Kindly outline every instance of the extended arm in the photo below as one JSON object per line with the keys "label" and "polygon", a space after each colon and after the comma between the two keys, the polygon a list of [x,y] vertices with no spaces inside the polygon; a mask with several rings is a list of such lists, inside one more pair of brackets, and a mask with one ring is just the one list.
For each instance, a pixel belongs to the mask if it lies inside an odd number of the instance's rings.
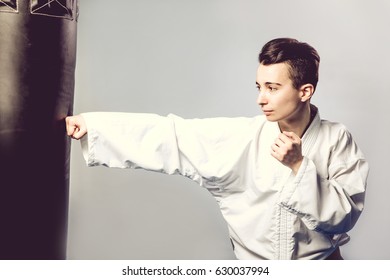
{"label": "extended arm", "polygon": [[[240,164],[244,153],[248,153],[248,148],[259,125],[259,120],[255,118],[219,118],[186,120],[173,115],[166,117],[153,114],[113,113],[87,113],[82,115],[87,135],[81,138],[84,156],[89,166],[102,165],[110,167],[127,168],[138,168],[170,174],[180,174],[189,178],[208,188],[218,188],[222,186],[238,187],[243,188],[239,180],[241,172],[245,172],[244,164]],[[74,126],[69,118],[68,135],[76,131],[75,138],[81,136],[77,132],[84,130],[83,122],[74,120]]]}

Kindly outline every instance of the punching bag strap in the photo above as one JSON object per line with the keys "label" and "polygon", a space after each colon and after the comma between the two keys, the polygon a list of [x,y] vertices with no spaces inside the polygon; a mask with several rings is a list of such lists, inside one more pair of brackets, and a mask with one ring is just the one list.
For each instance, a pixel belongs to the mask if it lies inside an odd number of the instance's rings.
{"label": "punching bag strap", "polygon": [[[30,0],[30,13],[34,15],[38,15],[45,16],[61,18],[71,20],[78,20],[78,0]],[[18,13],[18,0],[0,0],[0,12],[5,12]]]}

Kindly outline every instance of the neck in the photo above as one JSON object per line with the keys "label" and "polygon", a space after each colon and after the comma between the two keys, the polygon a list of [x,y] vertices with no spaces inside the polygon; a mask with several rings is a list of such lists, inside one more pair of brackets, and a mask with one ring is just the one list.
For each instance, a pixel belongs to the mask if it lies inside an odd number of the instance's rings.
{"label": "neck", "polygon": [[289,118],[278,122],[280,130],[283,131],[287,131],[294,132],[298,137],[302,138],[306,130],[310,124],[312,119],[311,116],[311,111],[312,109],[309,102],[305,103],[303,106]]}

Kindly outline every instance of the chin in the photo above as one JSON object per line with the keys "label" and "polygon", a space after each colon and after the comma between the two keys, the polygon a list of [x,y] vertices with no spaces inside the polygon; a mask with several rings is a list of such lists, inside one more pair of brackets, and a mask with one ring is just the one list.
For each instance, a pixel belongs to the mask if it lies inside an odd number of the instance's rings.
{"label": "chin", "polygon": [[271,122],[275,122],[279,121],[279,118],[275,117],[276,116],[268,115],[270,116],[265,115],[267,120]]}

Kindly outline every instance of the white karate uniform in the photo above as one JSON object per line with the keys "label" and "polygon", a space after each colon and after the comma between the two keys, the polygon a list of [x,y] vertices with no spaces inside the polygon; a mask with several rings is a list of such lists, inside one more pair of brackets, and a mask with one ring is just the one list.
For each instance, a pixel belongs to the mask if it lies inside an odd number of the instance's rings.
{"label": "white karate uniform", "polygon": [[368,165],[363,155],[344,126],[340,124],[321,120],[318,112],[302,138],[302,153],[304,158],[297,175],[270,155],[271,147],[280,132],[278,122],[268,122],[264,116],[248,118],[183,119],[174,115],[164,117],[152,114],[112,113],[82,113],[87,125],[88,134],[81,139],[84,157],[88,166],[104,165],[109,167],[128,168],[138,168],[170,174],[180,174],[193,180],[210,191],[217,201],[228,226],[238,259],[324,259],[338,247],[350,239],[346,233],[354,226],[363,208],[365,190],[368,171]]}

